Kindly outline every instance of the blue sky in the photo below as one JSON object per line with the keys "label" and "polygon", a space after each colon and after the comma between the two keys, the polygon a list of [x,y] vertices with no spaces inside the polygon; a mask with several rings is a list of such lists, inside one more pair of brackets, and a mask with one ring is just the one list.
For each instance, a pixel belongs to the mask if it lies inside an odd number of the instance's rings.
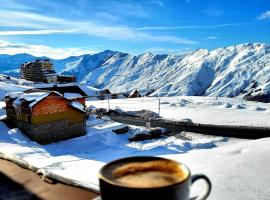
{"label": "blue sky", "polygon": [[40,56],[45,55],[55,58],[61,58],[72,55],[78,55],[86,53],[95,53],[108,49],[121,51],[136,54],[147,52],[180,54],[202,48],[210,49],[250,42],[270,43],[270,0],[62,0],[0,0],[0,53],[12,54],[25,52]]}

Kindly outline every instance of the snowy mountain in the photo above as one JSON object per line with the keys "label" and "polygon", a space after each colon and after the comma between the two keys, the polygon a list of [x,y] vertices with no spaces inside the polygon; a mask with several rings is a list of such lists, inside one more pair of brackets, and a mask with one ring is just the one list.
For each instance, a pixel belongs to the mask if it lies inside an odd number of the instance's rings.
{"label": "snowy mountain", "polygon": [[257,96],[263,97],[258,100],[269,100],[270,87],[270,45],[255,43],[253,44],[243,44],[224,48],[220,48],[210,51],[201,49],[185,55],[158,55],[147,53],[137,56],[119,52],[107,52],[104,60],[104,52],[88,57],[80,62],[72,65],[65,68],[62,73],[76,75],[81,82],[97,87],[106,87],[110,89],[114,92],[123,92],[138,89],[143,93],[153,90],[152,96],[174,96],[178,95],[197,96],[215,96],[232,97],[239,96],[256,100]]}
{"label": "snowy mountain", "polygon": [[229,47],[210,50],[200,49],[188,54],[182,55],[160,55],[149,53],[135,56],[125,53],[109,50],[93,55],[89,55],[75,56],[60,60],[52,60],[56,66],[56,70],[64,74],[76,75],[78,80],[88,85],[100,88],[108,88],[114,92],[124,92],[136,89],[145,94],[151,92],[151,96],[174,96],[178,95],[195,96],[211,96],[234,97],[238,96],[252,100],[270,101],[270,46],[265,44],[255,43],[251,44],[247,43]]}
{"label": "snowy mountain", "polygon": [[36,59],[37,58],[29,54],[24,53],[22,54],[9,55],[7,54],[0,54],[0,70],[1,72],[5,71],[9,71],[18,69],[18,68],[22,63]]}
{"label": "snowy mountain", "polygon": [[78,60],[85,55],[79,56],[72,56],[64,59],[60,59],[56,60],[57,59],[51,59],[45,56],[41,57],[36,57],[29,54],[24,53],[22,54],[9,55],[5,54],[0,54],[0,73],[3,73],[7,75],[14,76],[18,76],[20,72],[19,71],[20,65],[25,62],[33,61],[37,59],[49,59],[54,63],[55,69],[58,73],[60,71],[67,66],[69,66],[71,62],[77,61]]}

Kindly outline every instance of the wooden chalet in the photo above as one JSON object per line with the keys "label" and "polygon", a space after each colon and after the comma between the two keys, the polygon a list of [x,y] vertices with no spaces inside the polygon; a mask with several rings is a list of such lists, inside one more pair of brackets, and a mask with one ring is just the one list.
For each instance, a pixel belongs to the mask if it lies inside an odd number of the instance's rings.
{"label": "wooden chalet", "polygon": [[33,89],[23,92],[8,93],[5,98],[7,118],[12,124],[20,129],[32,139],[42,144],[49,143],[69,138],[80,136],[84,134],[86,112],[85,111],[85,100],[82,95],[75,93],[65,93],[63,96],[61,93],[54,91],[49,91]]}
{"label": "wooden chalet", "polygon": [[138,91],[137,89],[136,89],[132,91],[128,97],[129,98],[134,98],[141,97],[141,95]]}

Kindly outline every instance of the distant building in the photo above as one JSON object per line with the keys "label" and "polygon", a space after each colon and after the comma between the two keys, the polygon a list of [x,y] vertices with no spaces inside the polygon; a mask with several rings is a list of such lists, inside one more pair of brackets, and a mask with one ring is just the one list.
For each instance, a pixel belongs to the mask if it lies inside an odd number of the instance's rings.
{"label": "distant building", "polygon": [[65,83],[76,82],[77,81],[75,76],[65,75],[58,75],[57,77],[57,81],[60,83]]}
{"label": "distant building", "polygon": [[54,68],[53,64],[47,59],[38,59],[33,62],[28,62],[21,65],[21,76],[22,78],[30,81],[39,82],[48,82],[48,80],[50,81],[53,79],[57,78],[56,74],[53,68]]}
{"label": "distant building", "polygon": [[108,99],[112,98],[112,94],[109,89],[103,89],[105,90],[101,90],[100,95],[100,99],[105,100],[103,99]]}
{"label": "distant building", "polygon": [[138,91],[138,89],[137,91],[136,89],[132,91],[128,97],[129,98],[134,98],[141,97],[141,95]]}
{"label": "distant building", "polygon": [[32,139],[42,144],[45,144],[61,140],[84,135],[85,121],[86,114],[85,109],[85,99],[80,94],[74,93],[66,93],[63,95],[58,92],[52,91],[46,91],[37,89],[34,89],[23,92],[15,92],[7,94],[5,98],[6,106],[6,113],[9,121]]}
{"label": "distant building", "polygon": [[56,82],[65,83],[76,82],[76,78],[75,76],[57,75],[54,69],[54,67],[53,63],[51,63],[49,59],[38,59],[33,62],[27,62],[21,65],[20,71],[21,73],[21,78],[31,81],[37,82],[52,83],[58,83]]}

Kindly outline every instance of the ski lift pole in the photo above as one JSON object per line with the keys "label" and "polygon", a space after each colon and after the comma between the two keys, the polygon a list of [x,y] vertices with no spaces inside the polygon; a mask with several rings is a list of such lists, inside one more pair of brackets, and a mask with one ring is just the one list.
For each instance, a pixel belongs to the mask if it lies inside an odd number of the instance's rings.
{"label": "ski lift pole", "polygon": [[108,107],[108,111],[110,111],[110,107],[109,96],[107,99]]}
{"label": "ski lift pole", "polygon": [[160,115],[160,97],[158,100],[158,115]]}

